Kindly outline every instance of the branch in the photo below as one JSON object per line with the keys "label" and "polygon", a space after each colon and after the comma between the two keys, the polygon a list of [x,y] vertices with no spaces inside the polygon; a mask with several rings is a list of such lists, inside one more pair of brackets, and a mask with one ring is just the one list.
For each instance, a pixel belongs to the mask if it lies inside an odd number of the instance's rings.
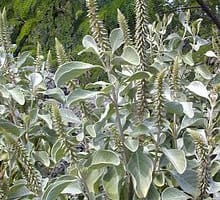
{"label": "branch", "polygon": [[169,11],[165,11],[164,13],[169,13],[169,14],[174,12],[178,12],[186,10],[201,9],[201,6],[190,6],[182,7],[179,6],[175,7],[173,9],[169,9]]}
{"label": "branch", "polygon": [[217,15],[217,14],[214,13],[204,1],[205,0],[196,0],[197,2],[201,7],[206,14],[210,17],[213,22],[217,27],[220,31],[220,19]]}

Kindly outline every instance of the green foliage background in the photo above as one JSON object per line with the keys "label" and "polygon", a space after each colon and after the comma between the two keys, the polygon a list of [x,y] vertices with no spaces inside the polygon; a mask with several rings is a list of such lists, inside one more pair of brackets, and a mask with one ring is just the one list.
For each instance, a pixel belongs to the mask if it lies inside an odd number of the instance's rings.
{"label": "green foliage background", "polygon": [[[18,44],[18,51],[29,50],[33,52],[38,41],[42,44],[45,52],[54,46],[54,38],[57,37],[63,44],[68,53],[75,58],[77,57],[77,52],[82,49],[81,42],[83,36],[89,33],[89,24],[86,13],[85,1],[79,0],[8,0],[1,0],[0,7],[1,11],[6,6],[10,24],[12,27],[12,42]],[[134,19],[133,0],[99,0],[100,9],[99,14],[101,19],[105,22],[106,26],[109,31],[116,27],[117,22],[116,19],[117,8],[119,8],[128,20],[131,30],[134,30]],[[177,13],[179,8],[183,7],[198,6],[195,0],[191,1],[184,1],[175,0],[170,3],[165,0],[147,0],[149,21],[152,22],[156,19],[156,15],[163,16],[163,14]],[[205,17],[204,25],[205,24],[211,27],[210,22],[201,10],[197,8],[198,9],[193,9],[192,16],[193,20],[199,17]],[[213,0],[209,2],[210,8],[217,10],[218,0]],[[175,23],[172,24],[172,29],[178,29],[177,18]],[[207,34],[206,28],[201,30],[201,34]]]}

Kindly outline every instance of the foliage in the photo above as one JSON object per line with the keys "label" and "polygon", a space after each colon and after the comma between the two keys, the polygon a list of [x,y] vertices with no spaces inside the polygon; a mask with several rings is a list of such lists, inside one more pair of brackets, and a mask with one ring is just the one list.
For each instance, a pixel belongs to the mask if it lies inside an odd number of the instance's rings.
{"label": "foliage", "polygon": [[163,200],[174,199],[214,199],[220,197],[219,126],[219,93],[220,89],[219,74],[219,36],[215,28],[212,40],[213,48],[206,52],[207,62],[195,59],[201,52],[201,47],[209,45],[209,41],[200,37],[199,33],[202,20],[190,21],[190,12],[181,12],[179,16],[181,31],[169,33],[169,28],[172,24],[173,14],[163,16],[152,23],[148,21],[147,5],[141,0],[136,0],[136,31],[133,38],[126,20],[121,11],[118,11],[118,27],[109,34],[99,16],[98,5],[95,0],[86,0],[92,35],[85,35],[82,42],[84,49],[78,54],[83,55],[89,53],[92,57],[91,63],[69,60],[62,43],[55,37],[55,48],[58,66],[55,72],[51,65],[51,52],[45,59],[39,43],[34,57],[25,51],[13,57],[14,46],[10,40],[5,9],[0,14],[0,168],[0,199],[40,199],[47,200],[58,199],[62,200],[69,199],[129,199]]}
{"label": "foliage", "polygon": [[[6,6],[9,19],[9,22],[12,28],[12,41],[18,45],[14,54],[16,57],[20,51],[30,51],[34,56],[36,43],[38,42],[42,45],[44,54],[54,45],[54,37],[58,38],[62,43],[66,50],[67,54],[76,59],[82,59],[86,61],[90,60],[90,55],[78,56],[77,53],[82,50],[81,39],[82,41],[83,36],[89,33],[89,21],[86,15],[85,1],[79,0],[75,0],[73,4],[71,0],[58,0],[54,1],[50,0],[15,0],[9,1],[5,0],[1,0],[0,8],[1,10]],[[145,0],[147,5],[147,9],[149,21],[151,23],[156,20],[158,16],[162,18],[164,14],[168,15],[171,13],[176,13],[171,26],[167,28],[170,30],[180,31],[180,27],[178,21],[178,16],[180,12],[190,9],[192,14],[192,19],[195,20],[200,17],[204,18],[206,25],[211,29],[211,24],[210,20],[204,12],[200,8],[196,0],[184,1],[152,0]],[[134,33],[135,25],[135,19],[134,4],[133,0],[99,0],[100,7],[99,14],[101,19],[105,22],[105,26],[109,33],[117,24],[117,8],[119,8],[126,17],[132,33]],[[213,13],[219,13],[219,0],[211,0],[208,4]],[[207,31],[206,27],[201,27],[200,35],[208,37]],[[53,50],[51,53],[56,54]]]}

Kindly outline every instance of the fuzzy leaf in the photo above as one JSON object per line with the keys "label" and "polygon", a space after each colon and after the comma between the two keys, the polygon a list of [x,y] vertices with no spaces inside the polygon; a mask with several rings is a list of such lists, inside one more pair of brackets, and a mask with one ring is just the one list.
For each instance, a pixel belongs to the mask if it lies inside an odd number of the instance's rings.
{"label": "fuzzy leaf", "polygon": [[112,63],[115,65],[139,65],[140,61],[140,58],[137,52],[134,48],[130,46],[126,46],[123,51],[122,55],[121,56],[117,56],[113,59]]}
{"label": "fuzzy leaf", "polygon": [[197,188],[197,172],[193,170],[187,170],[182,174],[178,174],[178,173],[173,171],[172,173],[175,179],[183,191],[194,196],[196,195],[197,191],[194,189]]}
{"label": "fuzzy leaf", "polygon": [[166,188],[162,193],[162,200],[187,200],[192,197],[190,197],[190,196],[186,194],[182,191],[172,187],[168,187],[170,188]]}
{"label": "fuzzy leaf", "polygon": [[165,176],[163,172],[159,172],[161,173],[155,174],[155,176],[153,182],[156,186],[161,187],[163,187],[165,183]]}
{"label": "fuzzy leaf", "polygon": [[57,199],[57,198],[66,187],[74,181],[76,180],[72,179],[69,179],[69,178],[66,180],[58,180],[48,186],[44,192],[42,196],[42,199],[45,200],[52,200]]}
{"label": "fuzzy leaf", "polygon": [[6,136],[6,138],[12,141],[13,142],[17,140],[16,137],[18,137],[20,132],[19,133],[19,129],[12,123],[8,121],[4,120],[0,120],[0,133],[1,133]]}
{"label": "fuzzy leaf", "polygon": [[208,91],[203,83],[199,81],[194,81],[190,83],[187,87],[190,91],[197,95],[201,97],[203,97],[207,99],[209,99],[209,96],[210,92]]}
{"label": "fuzzy leaf", "polygon": [[204,54],[208,57],[216,57],[217,59],[217,54],[216,56],[215,52],[211,51],[208,51]]}
{"label": "fuzzy leaf", "polygon": [[118,200],[120,199],[119,186],[120,177],[118,173],[116,168],[114,167],[110,167],[112,168],[109,168],[107,173],[104,175],[103,180],[103,185],[105,189],[107,196],[111,199]]}
{"label": "fuzzy leaf", "polygon": [[19,87],[15,87],[15,88],[8,90],[12,97],[18,104],[23,105],[25,104],[25,98],[23,93]]}
{"label": "fuzzy leaf", "polygon": [[33,73],[29,75],[29,79],[31,82],[33,88],[37,87],[42,81],[43,79],[41,75],[42,74],[37,73]]}
{"label": "fuzzy leaf", "polygon": [[55,74],[55,76],[54,80],[56,85],[59,86],[63,85],[64,84],[69,81],[79,77],[81,75],[87,71],[91,69],[98,68],[103,68],[101,67],[96,65],[92,65],[88,63],[85,63],[76,61],[72,61],[64,64],[59,67]]}
{"label": "fuzzy leaf", "polygon": [[92,166],[103,166],[101,167],[108,165],[113,165],[118,166],[120,164],[120,160],[119,155],[112,151],[108,150],[98,150],[98,151],[94,153],[93,159],[92,162]]}
{"label": "fuzzy leaf", "polygon": [[183,108],[179,102],[174,102],[174,101],[172,102],[167,102],[165,103],[165,107],[168,113],[174,113],[180,116],[183,115]]}
{"label": "fuzzy leaf", "polygon": [[4,98],[8,99],[10,96],[10,94],[8,90],[4,85],[0,85],[0,95]]}
{"label": "fuzzy leaf", "polygon": [[104,172],[104,168],[93,169],[91,168],[87,171],[87,175],[85,176],[84,174],[85,178],[85,181],[90,192],[95,193],[95,188],[94,188],[96,183],[100,178],[103,174]]}
{"label": "fuzzy leaf", "polygon": [[192,31],[190,26],[189,25],[189,19],[190,15],[189,17],[189,12],[181,12],[179,16],[179,19],[181,23],[185,28],[188,32],[192,34]]}
{"label": "fuzzy leaf", "polygon": [[51,151],[51,158],[55,163],[61,159],[65,156],[65,152],[63,148],[62,147],[63,144],[61,139],[59,139],[54,143],[56,144],[53,144]]}
{"label": "fuzzy leaf", "polygon": [[25,181],[19,181],[19,182],[14,184],[10,189],[8,193],[8,198],[6,199],[10,200],[19,199],[26,197],[30,195],[33,195],[33,193],[29,190],[28,189],[25,185]]}
{"label": "fuzzy leaf", "polygon": [[184,63],[189,64],[187,65],[193,66],[194,64],[192,56],[192,52],[191,52],[187,53],[187,54],[183,56],[183,59]]}
{"label": "fuzzy leaf", "polygon": [[184,117],[181,123],[180,131],[195,124],[200,122],[203,123],[204,123],[202,117],[203,116],[198,116],[197,114],[192,118],[187,117],[189,116],[184,116]]}
{"label": "fuzzy leaf", "polygon": [[147,155],[140,151],[136,151],[138,152],[133,153],[128,163],[128,169],[132,177],[133,186],[136,194],[139,198],[144,198],[147,196],[152,180],[153,163],[152,161]]}
{"label": "fuzzy leaf", "polygon": [[45,151],[34,151],[33,156],[34,154],[35,161],[39,161],[45,165],[47,167],[49,167],[50,163],[50,159],[48,153]]}
{"label": "fuzzy leaf", "polygon": [[126,47],[125,47],[121,57],[127,62],[133,65],[139,65],[140,61],[140,58],[135,48],[131,47],[132,46],[128,46]]}
{"label": "fuzzy leaf", "polygon": [[117,28],[113,30],[110,35],[110,42],[112,50],[112,54],[113,53],[124,43],[123,32],[120,28]]}
{"label": "fuzzy leaf", "polygon": [[152,76],[153,75],[148,72],[137,72],[135,73],[131,76],[129,77],[127,81],[129,82],[141,79],[146,79],[146,80],[152,77]]}
{"label": "fuzzy leaf", "polygon": [[52,120],[50,115],[48,114],[42,115],[38,114],[38,117],[45,121],[49,128],[52,129]]}
{"label": "fuzzy leaf", "polygon": [[128,137],[125,141],[125,146],[132,152],[138,151],[137,150],[139,146],[139,140],[135,139],[131,138],[133,137]]}
{"label": "fuzzy leaf", "polygon": [[88,125],[87,127],[86,125],[86,130],[89,134],[90,136],[95,138],[96,137],[96,133],[94,125]]}
{"label": "fuzzy leaf", "polygon": [[26,61],[30,54],[29,52],[25,51],[24,53],[23,51],[17,59],[17,60],[16,64],[18,68],[22,66]]}
{"label": "fuzzy leaf", "polygon": [[67,105],[72,105],[70,104],[76,103],[80,101],[88,99],[93,98],[101,92],[93,91],[79,89],[75,89],[72,93],[71,92],[67,98]]}
{"label": "fuzzy leaf", "polygon": [[180,102],[181,106],[182,104],[184,114],[186,114],[189,118],[193,118],[194,117],[193,104],[192,102]]}
{"label": "fuzzy leaf", "polygon": [[88,35],[84,36],[82,43],[84,48],[86,48],[77,54],[79,55],[85,52],[91,52],[97,54],[98,56],[100,55],[98,46],[97,45],[97,44],[92,36]]}
{"label": "fuzzy leaf", "polygon": [[54,88],[52,89],[48,89],[45,93],[45,95],[47,95],[52,98],[53,98],[58,101],[62,103],[64,103],[66,98],[64,93],[63,90],[62,90],[59,88]]}
{"label": "fuzzy leaf", "polygon": [[60,111],[61,116],[64,123],[64,124],[68,124],[68,122],[70,122],[78,125],[82,122],[80,120],[71,109],[69,109],[61,108]]}
{"label": "fuzzy leaf", "polygon": [[213,74],[210,72],[209,67],[210,66],[204,65],[201,65],[197,66],[195,70],[196,72],[197,73],[202,76],[202,78],[206,79],[207,80],[211,80],[213,78]]}
{"label": "fuzzy leaf", "polygon": [[146,200],[162,200],[160,198],[160,194],[153,184],[151,184],[148,194]]}
{"label": "fuzzy leaf", "polygon": [[73,180],[75,181],[71,181],[73,182],[67,186],[61,193],[64,194],[70,194],[74,195],[81,194],[83,192],[81,187],[81,183],[77,180]]}
{"label": "fuzzy leaf", "polygon": [[165,155],[166,155],[168,159],[173,165],[177,171],[178,173],[183,174],[186,169],[187,164],[184,151],[175,149],[169,149],[163,148],[163,151]]}

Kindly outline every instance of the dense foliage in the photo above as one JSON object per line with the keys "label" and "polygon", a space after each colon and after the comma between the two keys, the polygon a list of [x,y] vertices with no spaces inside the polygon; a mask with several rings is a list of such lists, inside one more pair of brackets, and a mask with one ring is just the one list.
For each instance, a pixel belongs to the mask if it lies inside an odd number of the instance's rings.
{"label": "dense foliage", "polygon": [[[57,37],[63,44],[66,50],[67,54],[76,59],[82,59],[82,57],[76,55],[82,48],[81,41],[84,35],[89,34],[89,21],[87,17],[85,0],[9,0],[1,0],[0,7],[0,11],[6,6],[9,23],[11,25],[10,32],[12,32],[12,42],[18,44],[14,54],[16,57],[20,51],[29,51],[34,56],[36,43],[39,42],[42,46],[44,55],[54,44],[54,37]],[[212,23],[206,13],[202,11],[196,0],[187,0],[183,1],[177,0],[170,1],[166,0],[146,0],[149,22],[152,23],[157,19],[157,14],[162,18],[164,14],[168,15],[172,13],[175,14],[173,22],[169,28],[170,30],[175,29],[176,32],[181,30],[178,21],[178,16],[181,11],[191,10],[191,18],[195,20],[201,17],[204,19],[204,23],[206,27],[201,26],[200,34],[208,37],[207,28],[211,29]],[[134,5],[133,0],[97,0],[100,6],[99,15],[102,20],[104,20],[108,33],[117,26],[117,8],[119,8],[126,17],[133,34],[134,32],[135,22]],[[219,0],[208,1],[209,6],[213,13],[217,11],[220,16],[220,9]],[[90,56],[84,55],[85,58]]]}
{"label": "dense foliage", "polygon": [[[45,200],[86,199],[90,200],[97,199],[127,200],[144,199],[149,200],[192,199],[196,200],[207,199],[216,199],[220,197],[220,131],[219,110],[220,74],[220,39],[218,30],[213,25],[211,38],[202,38],[200,32],[202,26],[202,19],[192,17],[189,11],[179,13],[178,31],[171,28],[176,19],[173,14],[158,16],[151,24],[146,2],[142,0],[133,0],[135,20],[134,26],[131,30],[122,11],[117,10],[117,21],[119,26],[109,33],[100,17],[96,0],[86,0],[86,4],[91,35],[85,35],[82,41],[83,50],[78,53],[81,57],[88,54],[91,62],[70,60],[63,45],[58,38],[54,39],[57,69],[53,67],[51,52],[44,56],[40,43],[37,44],[35,56],[28,51],[24,51],[15,56],[16,46],[11,42],[10,31],[5,8],[0,13],[0,176],[0,199],[40,199]],[[30,18],[26,12],[25,17]]]}

